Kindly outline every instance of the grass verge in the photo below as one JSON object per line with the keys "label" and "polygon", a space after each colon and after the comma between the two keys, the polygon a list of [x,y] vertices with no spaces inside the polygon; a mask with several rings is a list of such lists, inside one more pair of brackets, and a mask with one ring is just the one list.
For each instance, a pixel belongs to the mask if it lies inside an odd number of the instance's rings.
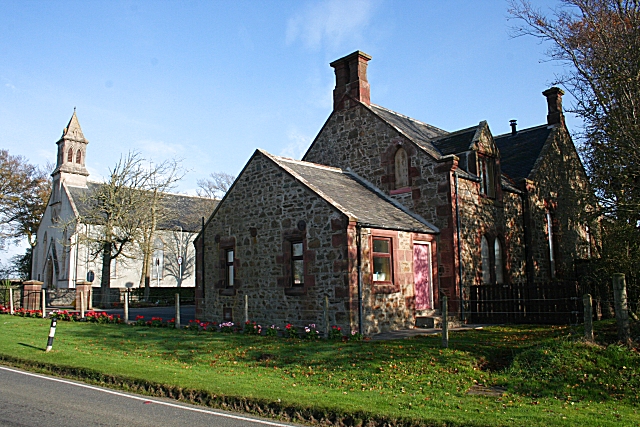
{"label": "grass verge", "polygon": [[[112,325],[59,322],[53,352],[43,353],[49,326],[48,320],[0,316],[0,360],[7,364],[127,390],[221,408],[239,410],[282,419],[310,423],[357,426],[399,425],[404,426],[567,426],[640,425],[640,357],[637,351],[614,345],[588,345],[575,338],[579,332],[566,327],[509,326],[452,334],[450,349],[441,349],[439,336],[381,342],[338,342],[285,340],[261,337]],[[610,322],[597,322],[596,336],[607,337],[614,325]],[[472,388],[485,393],[490,386],[506,391],[499,395],[472,395],[467,392]]]}

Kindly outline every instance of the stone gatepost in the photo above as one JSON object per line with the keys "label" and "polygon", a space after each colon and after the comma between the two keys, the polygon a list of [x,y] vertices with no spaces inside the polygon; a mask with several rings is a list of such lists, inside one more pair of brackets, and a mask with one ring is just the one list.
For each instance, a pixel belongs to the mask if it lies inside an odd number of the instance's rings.
{"label": "stone gatepost", "polygon": [[76,284],[76,309],[80,310],[81,295],[84,295],[85,302],[84,306],[86,310],[92,309],[92,297],[91,293],[92,287],[91,282],[80,280]]}
{"label": "stone gatepost", "polygon": [[41,309],[41,302],[42,288],[43,282],[38,281],[34,280],[31,280],[23,282],[22,290],[21,305],[23,309],[30,310],[37,310]]}

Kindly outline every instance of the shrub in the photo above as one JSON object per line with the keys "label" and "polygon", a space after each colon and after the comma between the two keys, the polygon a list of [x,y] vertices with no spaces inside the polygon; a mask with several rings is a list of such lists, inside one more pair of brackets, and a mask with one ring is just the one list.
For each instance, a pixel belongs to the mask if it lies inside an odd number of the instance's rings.
{"label": "shrub", "polygon": [[224,322],[219,325],[220,329],[220,332],[227,333],[233,333],[234,331],[235,324],[232,322]]}
{"label": "shrub", "polygon": [[310,324],[304,328],[303,338],[306,340],[315,340],[319,339],[320,335],[320,333],[317,329],[315,324]]}
{"label": "shrub", "polygon": [[341,340],[343,336],[341,328],[339,326],[333,325],[329,331],[329,334],[328,339],[333,340]]}
{"label": "shrub", "polygon": [[270,337],[277,337],[279,332],[280,328],[274,325],[272,325],[265,329],[265,336]]}
{"label": "shrub", "polygon": [[262,329],[263,328],[254,321],[253,322],[249,321],[246,321],[244,325],[243,333],[247,335],[261,335]]}
{"label": "shrub", "polygon": [[285,326],[284,335],[287,338],[297,338],[299,337],[297,329],[291,324],[289,323]]}
{"label": "shrub", "polygon": [[363,335],[356,330],[352,330],[354,331],[351,331],[351,335],[350,340],[357,341],[362,341],[364,337]]}

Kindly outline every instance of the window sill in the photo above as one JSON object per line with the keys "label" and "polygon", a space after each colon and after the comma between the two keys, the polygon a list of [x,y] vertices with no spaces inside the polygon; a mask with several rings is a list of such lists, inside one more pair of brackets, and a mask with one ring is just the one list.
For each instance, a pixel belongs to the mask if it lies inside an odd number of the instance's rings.
{"label": "window sill", "polygon": [[299,296],[306,295],[307,293],[306,288],[303,286],[299,286],[295,287],[285,288],[285,295],[290,296]]}
{"label": "window sill", "polygon": [[403,194],[412,192],[412,189],[409,187],[405,187],[403,188],[392,190],[390,192],[391,195]]}

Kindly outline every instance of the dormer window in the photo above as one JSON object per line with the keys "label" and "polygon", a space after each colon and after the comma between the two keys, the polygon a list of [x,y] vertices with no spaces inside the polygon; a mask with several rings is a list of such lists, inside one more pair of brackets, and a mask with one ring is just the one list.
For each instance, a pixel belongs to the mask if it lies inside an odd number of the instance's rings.
{"label": "dormer window", "polygon": [[490,157],[478,156],[478,175],[480,179],[480,193],[485,195],[491,198],[495,198],[496,194],[496,170],[495,159]]}
{"label": "dormer window", "polygon": [[395,155],[395,189],[399,189],[409,187],[409,175],[408,158],[406,150],[400,146]]}

